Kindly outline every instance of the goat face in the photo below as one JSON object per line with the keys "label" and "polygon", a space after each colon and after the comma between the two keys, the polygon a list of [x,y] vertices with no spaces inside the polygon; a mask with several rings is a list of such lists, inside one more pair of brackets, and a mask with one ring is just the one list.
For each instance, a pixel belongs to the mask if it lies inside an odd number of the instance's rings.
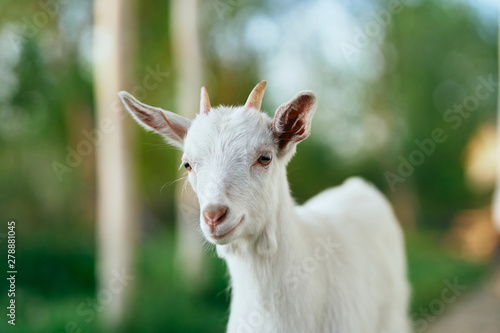
{"label": "goat face", "polygon": [[207,240],[216,244],[228,244],[239,238],[253,239],[260,234],[279,201],[279,194],[283,185],[280,181],[285,177],[287,163],[293,154],[297,143],[309,136],[311,119],[316,107],[316,101],[313,93],[306,91],[298,94],[288,102],[279,107],[273,120],[259,111],[266,83],[263,81],[257,85],[251,93],[245,105],[241,107],[223,107],[211,108],[206,89],[202,88],[200,114],[192,121],[171,112],[143,104],[126,92],[118,93],[124,104],[135,119],[147,129],[160,133],[171,143],[184,151],[182,162],[188,173],[188,179],[198,197],[200,208],[200,220],[201,228]]}
{"label": "goat face", "polygon": [[249,237],[263,228],[259,224],[269,212],[273,191],[280,167],[277,156],[277,144],[272,129],[272,120],[266,115],[253,108],[234,108],[220,107],[212,109],[208,114],[201,114],[193,121],[185,139],[183,163],[189,174],[188,178],[199,199],[201,229],[208,240],[217,244],[227,244],[239,237]]}

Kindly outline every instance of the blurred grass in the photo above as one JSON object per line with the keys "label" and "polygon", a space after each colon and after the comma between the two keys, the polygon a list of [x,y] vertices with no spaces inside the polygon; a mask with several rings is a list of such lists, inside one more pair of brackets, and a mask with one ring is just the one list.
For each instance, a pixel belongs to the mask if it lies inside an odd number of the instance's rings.
{"label": "blurred grass", "polygon": [[[173,237],[171,233],[162,233],[140,245],[138,257],[138,274],[135,280],[136,292],[132,312],[122,332],[224,332],[228,316],[229,296],[227,289],[226,269],[223,261],[216,257],[214,252],[210,250],[207,277],[210,282],[208,289],[197,295],[191,294],[183,282],[174,272],[173,251]],[[78,315],[77,309],[80,304],[95,296],[94,268],[93,266],[94,254],[91,246],[80,248],[76,250],[54,246],[48,247],[42,238],[35,242],[26,242],[25,247],[20,247],[18,255],[21,274],[18,275],[17,312],[16,328],[6,324],[6,320],[0,321],[0,332],[38,333],[83,332],[104,332],[95,320],[88,323],[84,320],[88,317]],[[415,232],[407,235],[407,242],[409,273],[413,289],[412,313],[420,307],[427,307],[432,300],[440,298],[444,286],[443,280],[453,282],[456,277],[459,284],[466,285],[470,290],[488,276],[489,268],[487,264],[470,262],[459,258],[441,245],[439,233]],[[3,305],[6,297],[2,295]]]}
{"label": "blurred grass", "polygon": [[491,273],[491,267],[487,263],[475,262],[461,258],[451,248],[445,248],[442,244],[440,233],[432,231],[417,232],[407,235],[406,242],[408,261],[409,278],[412,285],[413,291],[411,305],[411,313],[417,312],[420,307],[428,308],[431,301],[442,297],[441,293],[444,288],[446,288],[445,281],[449,281],[452,285],[455,280],[460,285],[467,286],[467,291],[475,287]]}

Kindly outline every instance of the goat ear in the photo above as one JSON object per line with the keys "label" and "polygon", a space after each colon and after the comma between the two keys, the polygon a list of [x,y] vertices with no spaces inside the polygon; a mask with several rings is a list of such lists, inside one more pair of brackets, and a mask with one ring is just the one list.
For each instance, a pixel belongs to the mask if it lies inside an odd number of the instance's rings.
{"label": "goat ear", "polygon": [[184,139],[190,126],[191,122],[190,120],[174,113],[155,107],[150,106],[140,102],[130,94],[124,91],[118,92],[118,94],[126,108],[136,121],[148,130],[152,130],[164,136],[168,142],[177,147],[183,150]]}
{"label": "goat ear", "polygon": [[273,131],[278,143],[278,147],[280,154],[284,154],[294,147],[295,144],[307,138],[310,133],[311,123],[312,117],[316,109],[316,98],[313,92],[309,91],[302,91],[295,96],[288,102],[281,105],[277,110],[273,122]]}

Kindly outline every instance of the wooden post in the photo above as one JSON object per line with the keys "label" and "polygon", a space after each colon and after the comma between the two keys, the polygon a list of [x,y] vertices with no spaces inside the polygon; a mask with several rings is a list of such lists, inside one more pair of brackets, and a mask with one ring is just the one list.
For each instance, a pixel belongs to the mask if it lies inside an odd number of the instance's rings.
{"label": "wooden post", "polygon": [[132,0],[94,0],[94,82],[96,110],[97,115],[96,128],[101,130],[102,137],[97,147],[96,165],[97,183],[97,262],[96,266],[97,284],[97,300],[102,309],[102,319],[107,331],[116,331],[123,322],[132,291],[132,282],[135,277],[133,262],[134,238],[138,217],[136,200],[134,200],[135,184],[134,174],[131,169],[134,144],[129,144],[133,139],[130,124],[116,93],[127,88],[128,69],[133,67],[128,57],[131,53],[133,37]]}
{"label": "wooden post", "polygon": [[[176,112],[192,120],[199,110],[200,93],[203,75],[198,26],[199,19],[198,12],[199,4],[197,0],[171,0],[171,32],[173,56],[173,65],[176,72]],[[186,279],[187,285],[197,290],[203,285],[204,269],[204,255],[198,223],[199,219],[199,209],[195,195],[189,184],[185,187],[184,182],[178,182],[176,188],[177,226],[176,268]]]}
{"label": "wooden post", "polygon": [[[497,107],[498,111],[497,116],[497,134],[498,138],[497,143],[497,182],[493,205],[493,218],[496,223],[497,228],[500,232],[500,85],[498,85],[498,94]],[[500,47],[498,50],[499,76],[500,79]],[[498,41],[500,46],[500,27],[499,30]],[[499,18],[500,21],[500,15]]]}

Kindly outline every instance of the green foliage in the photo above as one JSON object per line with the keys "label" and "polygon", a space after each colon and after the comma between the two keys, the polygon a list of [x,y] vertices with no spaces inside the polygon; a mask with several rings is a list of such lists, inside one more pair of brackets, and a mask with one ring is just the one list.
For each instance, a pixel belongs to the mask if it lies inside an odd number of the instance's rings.
{"label": "green foliage", "polygon": [[442,290],[447,286],[446,281],[453,283],[455,280],[459,284],[467,287],[467,290],[471,290],[477,283],[482,281],[490,272],[490,268],[486,264],[466,260],[456,255],[449,249],[444,248],[441,243],[442,241],[436,232],[427,231],[418,233],[409,234],[406,241],[408,257],[408,264],[409,276],[413,290],[412,294],[411,313],[418,317],[419,309],[424,308],[428,308],[431,301],[436,299],[439,300],[442,298]]}
{"label": "green foliage", "polygon": [[[465,182],[463,161],[464,147],[480,123],[495,116],[496,95],[492,94],[487,100],[481,102],[477,109],[455,129],[443,119],[443,113],[458,103],[462,104],[466,96],[473,96],[478,85],[478,77],[492,74],[498,82],[496,59],[497,45],[484,38],[479,31],[479,19],[474,12],[464,6],[449,2],[439,2],[428,0],[422,2],[420,6],[406,8],[402,13],[395,16],[393,24],[389,27],[385,52],[391,52],[393,46],[397,47],[398,61],[395,71],[386,73],[381,90],[388,92],[395,112],[402,113],[406,120],[408,131],[405,136],[400,154],[405,158],[417,148],[414,141],[429,138],[434,128],[442,128],[449,138],[443,143],[437,145],[435,153],[428,157],[422,165],[417,167],[411,181],[420,200],[421,208],[417,221],[424,226],[446,228],[449,224],[452,214],[459,209],[472,208],[470,203],[472,196]],[[392,170],[396,169],[398,161],[395,159],[388,165]]]}

